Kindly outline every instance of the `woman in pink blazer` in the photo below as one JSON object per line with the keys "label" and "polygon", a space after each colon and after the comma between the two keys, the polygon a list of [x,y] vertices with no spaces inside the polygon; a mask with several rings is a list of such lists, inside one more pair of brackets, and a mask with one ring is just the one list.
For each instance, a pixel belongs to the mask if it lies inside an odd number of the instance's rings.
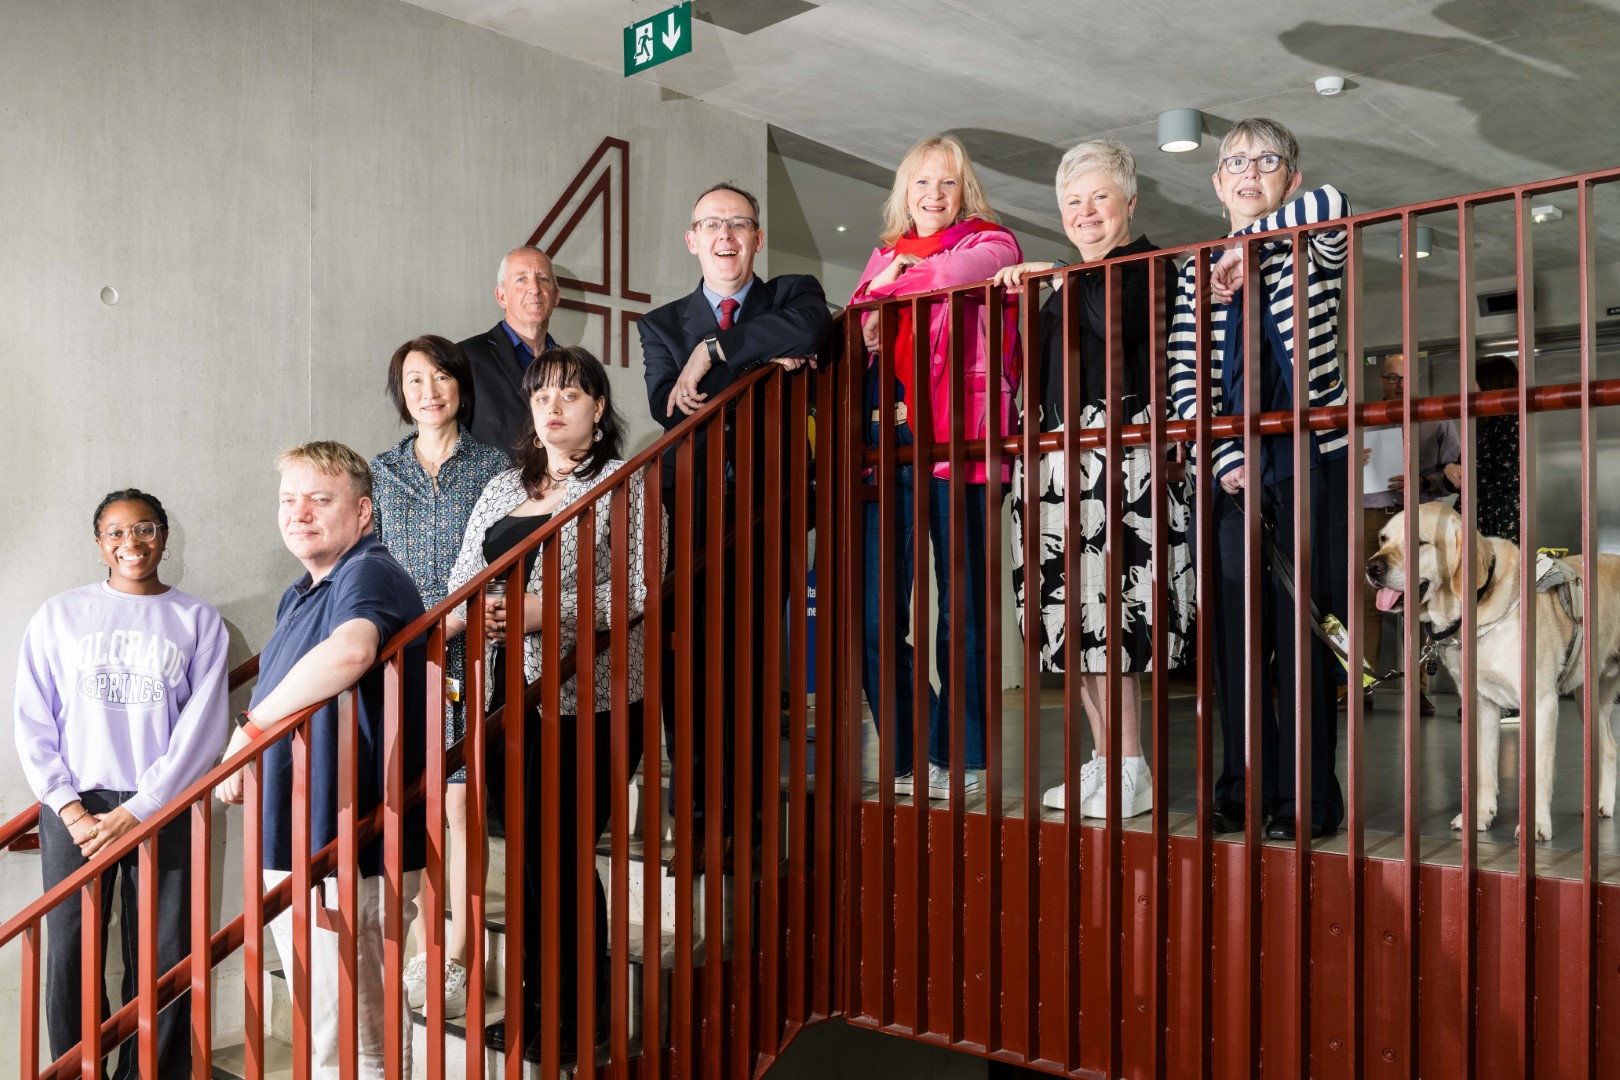
{"label": "woman in pink blazer", "polygon": [[[884,209],[885,229],[850,303],[895,298],[980,282],[1023,259],[1016,238],[998,223],[961,141],[949,135],[923,139],[903,158]],[[876,720],[892,716],[896,727],[896,793],[913,794],[912,648],[909,637],[913,569],[912,466],[899,469],[895,540],[898,589],[881,600],[876,586],[881,560],[878,505],[868,502],[865,512],[865,641],[862,682]],[[877,446],[881,425],[892,425],[899,446],[915,441],[910,415],[918,393],[927,393],[932,421],[927,441],[945,443],[951,436],[949,304],[933,303],[929,318],[929,364],[920,389],[912,365],[914,336],[909,305],[901,309],[895,352],[895,412],[879,418],[876,360],[880,326],[876,311],[867,313],[862,327],[869,356],[865,398],[868,423],[867,445]],[[1008,469],[995,479],[995,500],[987,498],[986,467],[978,461],[967,466],[967,519],[961,531],[966,548],[964,647],[966,702],[959,703],[965,727],[964,795],[977,794],[985,762],[985,522],[987,513],[998,513]],[[1016,311],[1009,305],[1005,314],[1002,355],[993,361],[987,356],[987,316],[982,294],[970,295],[964,308],[964,437],[981,440],[988,434],[987,378],[999,378],[999,433],[1016,432],[1015,399],[1019,381]],[[929,531],[933,550],[939,616],[934,635],[941,686],[949,688],[951,644],[949,464],[941,462],[932,467]],[[950,777],[949,699],[930,688],[929,798],[948,798]],[[890,603],[898,638],[892,671],[880,670],[880,605]],[[884,694],[895,689],[893,709],[884,709]]]}

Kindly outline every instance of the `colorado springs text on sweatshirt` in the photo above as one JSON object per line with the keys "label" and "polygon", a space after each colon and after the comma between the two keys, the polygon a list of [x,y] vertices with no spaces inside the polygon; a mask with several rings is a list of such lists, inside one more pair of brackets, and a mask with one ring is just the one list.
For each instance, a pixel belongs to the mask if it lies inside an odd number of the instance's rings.
{"label": "colorado springs text on sweatshirt", "polygon": [[22,642],[16,685],[15,738],[24,773],[37,798],[55,813],[93,788],[135,793],[123,806],[142,821],[210,769],[228,738],[228,637],[223,619],[212,606],[175,588],[151,597],[121,593],[104,582],[64,592],[46,601],[29,623]]}

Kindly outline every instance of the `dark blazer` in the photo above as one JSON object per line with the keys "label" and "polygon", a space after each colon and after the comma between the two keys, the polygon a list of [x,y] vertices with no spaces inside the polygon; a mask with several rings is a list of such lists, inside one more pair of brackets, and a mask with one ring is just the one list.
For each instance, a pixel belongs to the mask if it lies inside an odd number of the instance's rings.
{"label": "dark blazer", "polygon": [[[475,403],[469,427],[474,437],[480,442],[498,449],[509,457],[529,408],[522,390],[523,365],[500,321],[489,330],[458,343],[468,359],[475,387]],[[548,334],[547,345],[552,344]]]}
{"label": "dark blazer", "polygon": [[[668,416],[668,399],[691,352],[706,336],[716,335],[726,362],[712,366],[701,382],[698,389],[710,397],[719,394],[748,371],[777,357],[817,356],[825,343],[831,322],[822,286],[813,275],[784,275],[774,279],[755,278],[733,327],[722,332],[701,286],[683,298],[649,312],[638,321],[651,413],[668,430],[688,418],[680,409]],[[675,458],[673,452],[665,458],[664,486],[675,487]]]}

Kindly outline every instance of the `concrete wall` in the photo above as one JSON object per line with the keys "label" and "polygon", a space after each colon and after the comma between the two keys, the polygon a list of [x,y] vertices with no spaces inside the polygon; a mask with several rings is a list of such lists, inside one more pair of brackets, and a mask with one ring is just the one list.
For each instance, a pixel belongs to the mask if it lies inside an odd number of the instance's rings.
{"label": "concrete wall", "polygon": [[[44,597],[100,576],[88,515],[106,490],[134,484],[160,495],[174,518],[165,580],[216,603],[232,626],[233,663],[257,652],[269,633],[277,596],[299,571],[274,529],[275,450],[314,437],[342,438],[369,456],[403,434],[382,389],[386,361],[398,342],[427,331],[463,338],[494,323],[493,279],[500,254],[527,237],[605,135],[631,142],[631,285],[661,302],[691,290],[698,272],[681,239],[693,194],[718,176],[765,189],[765,126],[393,0],[141,0],[131,3],[0,1],[0,368],[13,414],[3,433],[11,523],[0,535],[0,698],[9,710],[21,626]],[[39,893],[36,858],[0,854],[0,914],[10,915]],[[15,1067],[16,951],[0,953],[0,1074]],[[638,446],[653,429],[635,350],[628,366],[613,371]],[[0,743],[0,818],[32,803],[9,738]],[[558,262],[580,276],[599,271],[593,214]],[[581,316],[561,312],[553,325],[562,340],[600,340]]]}

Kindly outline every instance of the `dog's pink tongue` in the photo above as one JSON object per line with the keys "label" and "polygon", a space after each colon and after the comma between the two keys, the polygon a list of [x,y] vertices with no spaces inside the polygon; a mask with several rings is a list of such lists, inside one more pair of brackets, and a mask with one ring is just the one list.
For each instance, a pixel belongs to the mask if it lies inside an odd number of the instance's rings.
{"label": "dog's pink tongue", "polygon": [[1393,611],[1403,598],[1403,593],[1399,590],[1388,588],[1381,588],[1377,591],[1375,602],[1378,609],[1382,611]]}

